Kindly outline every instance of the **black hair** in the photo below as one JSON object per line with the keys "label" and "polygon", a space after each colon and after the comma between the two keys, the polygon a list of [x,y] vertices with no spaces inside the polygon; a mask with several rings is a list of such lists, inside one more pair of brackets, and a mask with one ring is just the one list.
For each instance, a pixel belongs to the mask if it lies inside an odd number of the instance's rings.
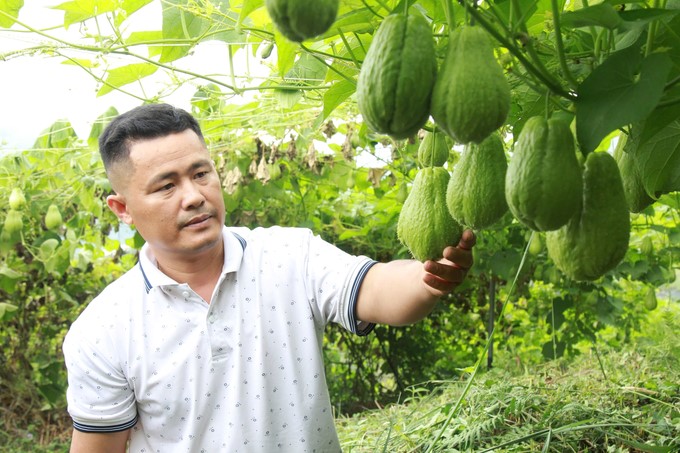
{"label": "black hair", "polygon": [[196,133],[203,142],[204,138],[197,120],[189,113],[182,109],[174,107],[168,104],[146,104],[132,109],[114,118],[107,126],[99,138],[99,151],[107,173],[112,164],[129,159],[130,145],[137,140],[158,138],[190,129]]}

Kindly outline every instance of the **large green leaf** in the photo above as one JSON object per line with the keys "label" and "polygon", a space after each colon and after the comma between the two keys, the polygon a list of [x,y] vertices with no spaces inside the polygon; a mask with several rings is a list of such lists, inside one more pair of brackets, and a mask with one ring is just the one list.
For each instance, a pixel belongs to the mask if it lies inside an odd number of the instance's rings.
{"label": "large green leaf", "polygon": [[49,130],[49,148],[67,148],[73,145],[73,144],[77,139],[77,135],[70,122],[65,119],[59,119],[52,124]]}
{"label": "large green leaf", "polygon": [[121,1],[115,0],[70,0],[53,7],[55,9],[63,10],[65,14],[64,17],[64,26],[68,28],[72,24],[84,21],[102,14],[119,10],[124,13],[118,18],[117,23],[119,24],[131,14],[152,1],[154,0],[125,0]]}
{"label": "large green leaf", "polygon": [[114,22],[116,27],[120,26],[129,16],[146,5],[152,2],[154,0],[124,0],[119,4],[120,10],[120,14],[117,14]]}
{"label": "large green leaf", "polygon": [[130,83],[137,81],[152,74],[158,70],[158,66],[151,63],[138,63],[112,69],[108,71],[105,83],[100,89],[97,94],[97,96],[101,96]]}
{"label": "large green leaf", "polygon": [[614,130],[628,124],[642,120],[652,112],[663,95],[663,91],[672,62],[667,55],[662,53],[653,53],[643,59],[639,44],[615,53],[599,66],[583,81],[578,90],[578,98],[576,102],[576,127],[578,142],[585,153],[594,150],[605,136]]}
{"label": "large green leaf", "polygon": [[114,0],[71,0],[52,7],[55,9],[64,10],[64,26],[67,28],[74,23],[77,23],[104,13],[113,11],[118,7],[118,2]]}
{"label": "large green leaf", "polygon": [[[245,21],[246,27],[250,27],[250,21],[248,17],[243,17],[231,8],[229,2],[218,2],[216,8],[212,7],[208,9],[209,16],[206,20],[211,32],[209,36],[210,39],[219,40],[234,45],[234,49],[242,46],[244,42],[244,33],[241,29],[241,20]],[[253,42],[259,39],[254,37]],[[256,7],[251,13],[258,9]],[[250,40],[249,36],[246,40]]]}
{"label": "large green leaf", "polygon": [[278,61],[277,62],[279,73],[282,77],[294,66],[295,58],[299,45],[289,40],[277,31],[275,33],[275,41],[277,52]]}
{"label": "large green leaf", "polygon": [[[160,43],[163,39],[162,31],[157,30],[155,31],[145,31],[133,32],[125,39],[125,43],[130,46],[139,45],[150,42]],[[149,57],[154,57],[159,55],[162,53],[165,46],[161,45],[148,45],[148,53]]]}
{"label": "large green leaf", "polygon": [[667,193],[680,190],[680,119],[676,119],[652,137],[641,144],[636,151],[637,160],[645,189],[651,196],[661,193]]}
{"label": "large green leaf", "polygon": [[317,38],[319,41],[337,36],[341,33],[346,34],[354,33],[358,34],[363,33],[372,33],[377,28],[374,22],[375,16],[373,12],[365,8],[362,8],[357,10],[351,11],[338,17],[331,27],[324,34]]}
{"label": "large green leaf", "polygon": [[324,93],[323,102],[323,119],[328,118],[333,110],[352,95],[356,90],[356,84],[348,80],[344,79],[335,83]]}
{"label": "large green leaf", "polygon": [[4,302],[0,302],[0,321],[4,320],[4,319],[7,313],[7,315],[8,320],[12,313],[16,312],[18,310],[18,306],[8,303]]}
{"label": "large green leaf", "polygon": [[287,83],[302,86],[317,86],[321,84],[325,78],[328,67],[325,63],[316,58],[312,55],[308,53],[303,53],[298,59],[291,70],[287,72],[285,78]]}
{"label": "large green leaf", "polygon": [[618,13],[610,3],[601,3],[599,4],[579,9],[575,11],[569,11],[561,14],[561,22],[564,27],[575,28],[593,26],[600,26],[609,29],[614,29],[621,25],[622,20]]}
{"label": "large green leaf", "polygon": [[648,8],[646,9],[637,9],[619,12],[618,14],[624,22],[622,25],[626,28],[635,27],[642,27],[655,20],[670,18],[680,13],[680,10],[674,10],[655,8]]}
{"label": "large green leaf", "polygon": [[241,9],[238,20],[238,26],[242,25],[243,21],[254,11],[258,9],[264,5],[264,0],[244,0]]}
{"label": "large green leaf", "polygon": [[104,129],[113,118],[117,116],[119,112],[115,107],[111,106],[101,115],[96,119],[92,126],[88,139],[88,145],[93,148],[96,149],[98,145],[98,139]]}
{"label": "large green leaf", "polygon": [[14,23],[19,14],[20,9],[24,6],[24,0],[0,0],[0,27],[7,28],[11,27]]}
{"label": "large green leaf", "polygon": [[162,30],[164,39],[173,40],[186,40],[186,44],[176,44],[163,47],[160,58],[161,63],[173,61],[186,56],[195,44],[197,39],[202,36],[209,26],[209,22],[201,17],[193,13],[188,5],[192,2],[188,0],[169,0],[163,2],[163,13]]}

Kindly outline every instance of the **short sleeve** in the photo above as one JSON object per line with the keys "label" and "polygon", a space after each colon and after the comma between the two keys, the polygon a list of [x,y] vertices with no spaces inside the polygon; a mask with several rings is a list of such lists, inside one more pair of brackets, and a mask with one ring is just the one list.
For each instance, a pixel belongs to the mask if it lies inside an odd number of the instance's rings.
{"label": "short sleeve", "polygon": [[113,358],[115,354],[104,352],[106,343],[101,333],[88,328],[82,329],[83,325],[87,323],[87,318],[77,320],[72,326],[63,343],[63,351],[68,374],[68,384],[67,395],[68,411],[72,418],[75,429],[85,432],[118,432],[133,427],[137,421],[137,415],[134,392],[123,373],[121,367]]}
{"label": "short sleeve", "polygon": [[373,330],[374,324],[356,319],[356,307],[360,287],[368,271],[377,262],[367,257],[351,255],[310,232],[306,266],[309,297],[313,306],[318,312],[325,323],[332,322],[339,323],[348,330],[358,335],[366,335]]}

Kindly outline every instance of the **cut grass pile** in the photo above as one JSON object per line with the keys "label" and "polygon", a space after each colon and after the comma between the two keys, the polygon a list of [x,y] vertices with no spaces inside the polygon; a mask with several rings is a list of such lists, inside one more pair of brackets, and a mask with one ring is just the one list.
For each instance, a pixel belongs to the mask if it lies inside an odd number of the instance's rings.
{"label": "cut grass pile", "polygon": [[642,337],[622,351],[600,347],[570,360],[563,359],[521,370],[514,365],[477,373],[462,401],[458,401],[468,381],[437,383],[434,389],[429,385],[411,389],[403,402],[338,420],[338,429],[344,452],[495,452],[648,452],[655,453],[680,452],[680,351],[679,318],[669,313],[666,320],[657,319],[650,337]]}

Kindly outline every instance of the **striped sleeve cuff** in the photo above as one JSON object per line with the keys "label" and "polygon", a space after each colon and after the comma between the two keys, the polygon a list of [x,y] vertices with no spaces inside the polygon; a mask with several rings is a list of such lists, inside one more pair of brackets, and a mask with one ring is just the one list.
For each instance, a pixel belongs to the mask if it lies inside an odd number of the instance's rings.
{"label": "striped sleeve cuff", "polygon": [[363,322],[356,319],[356,306],[358,299],[359,290],[364,279],[369,269],[378,262],[371,260],[363,264],[359,270],[355,279],[351,292],[348,306],[350,325],[352,329],[352,332],[360,336],[366,336],[374,329],[375,325],[374,323]]}
{"label": "striped sleeve cuff", "polygon": [[136,415],[131,421],[124,423],[116,425],[101,426],[97,425],[92,425],[78,422],[74,420],[73,425],[74,429],[86,433],[113,433],[117,432],[124,431],[133,427],[137,423],[138,419],[138,415]]}

